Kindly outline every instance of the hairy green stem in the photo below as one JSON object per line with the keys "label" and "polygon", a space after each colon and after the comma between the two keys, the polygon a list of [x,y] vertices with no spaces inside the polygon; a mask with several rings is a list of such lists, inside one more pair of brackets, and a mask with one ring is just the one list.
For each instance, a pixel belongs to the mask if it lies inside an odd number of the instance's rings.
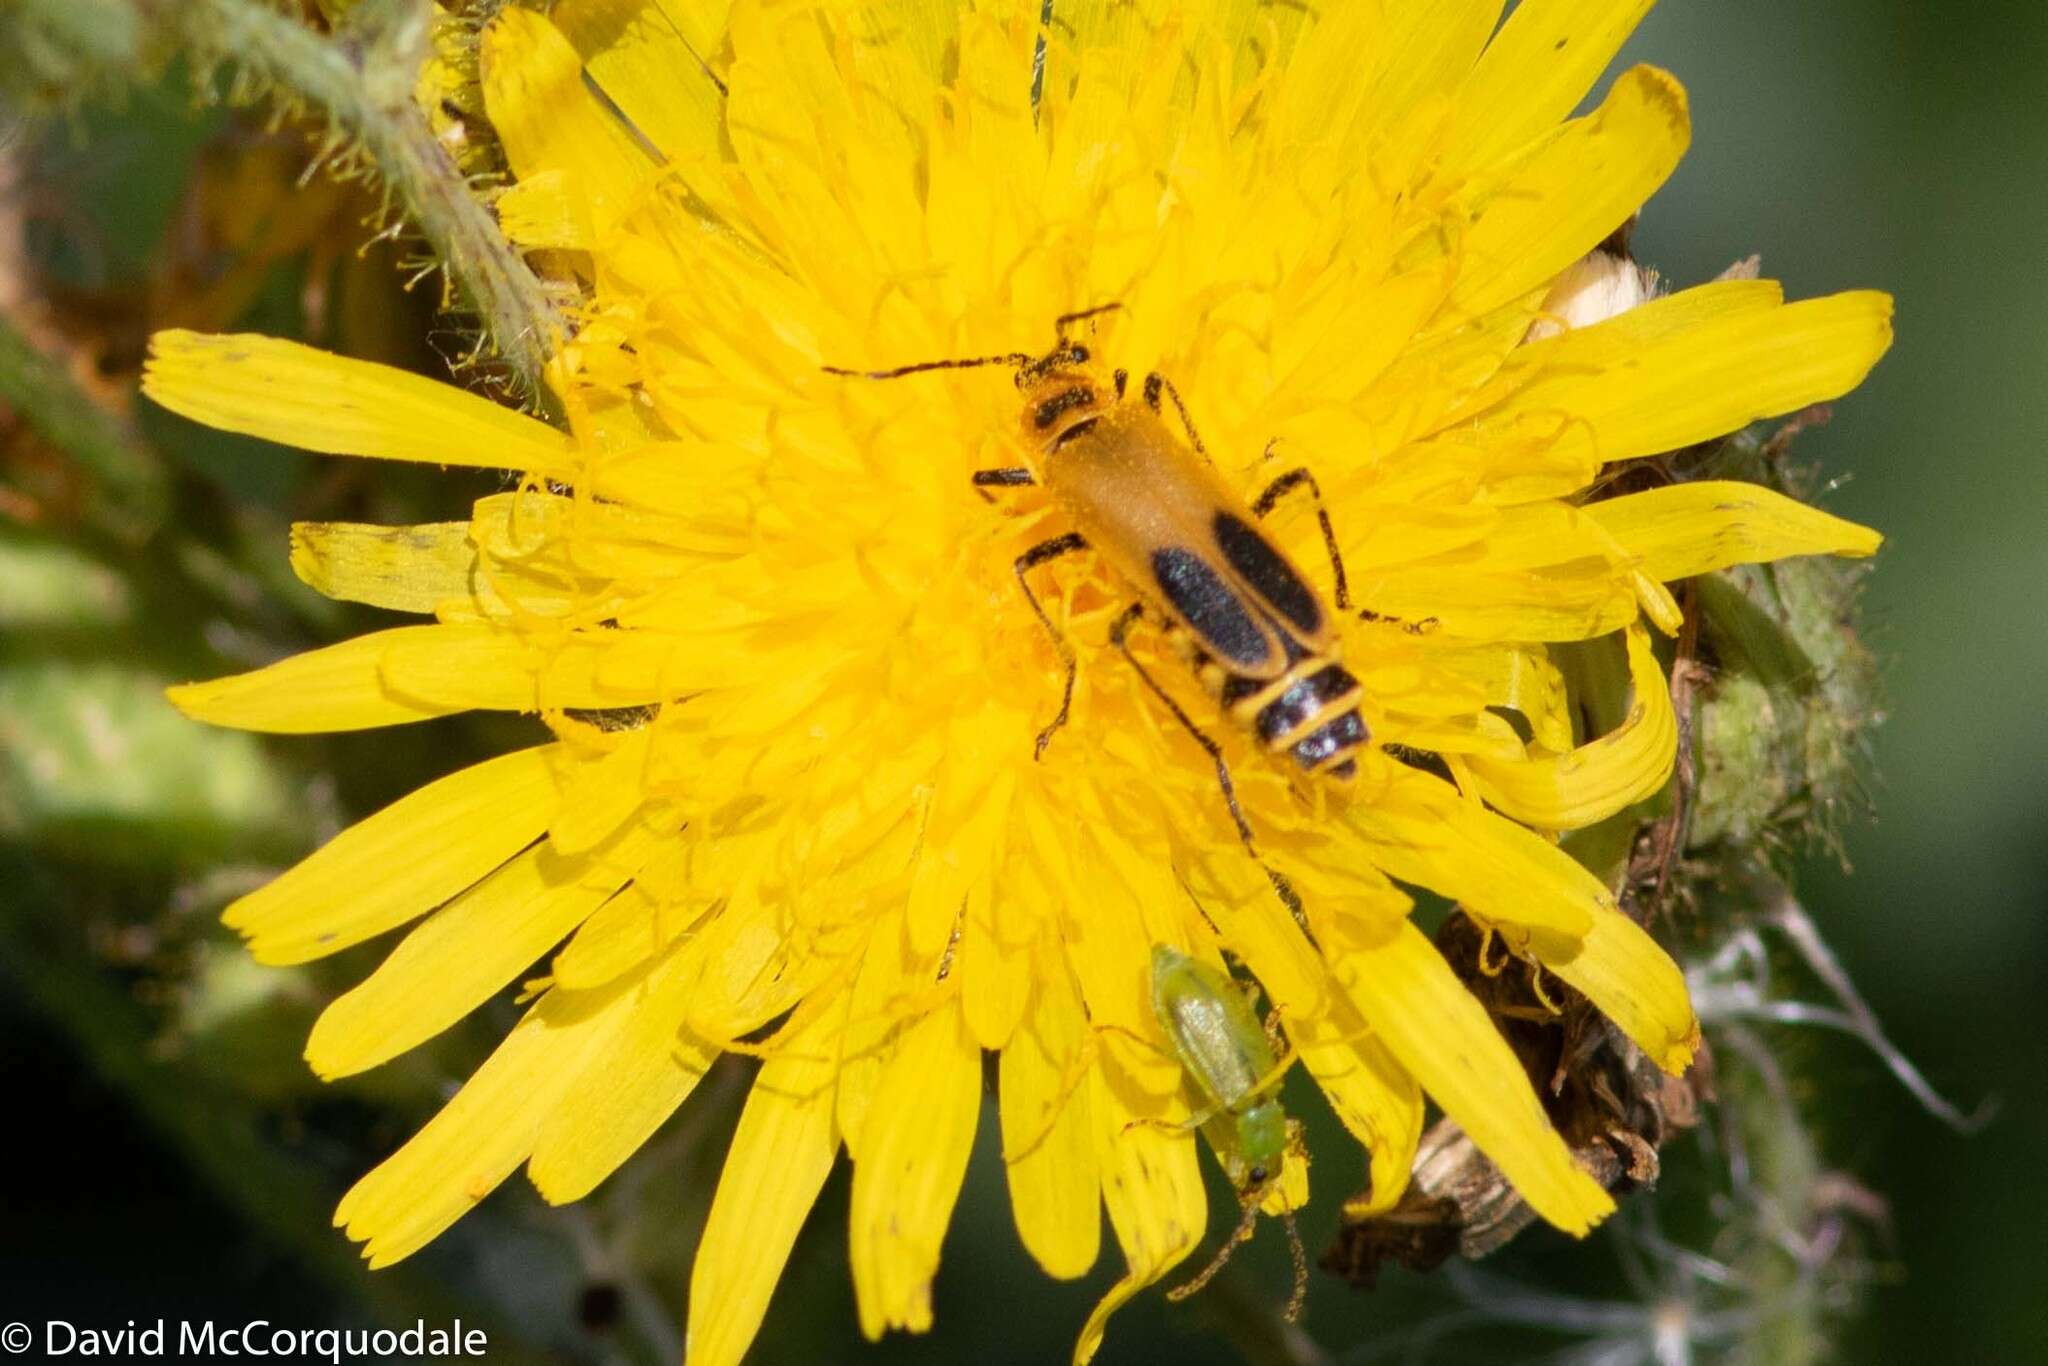
{"label": "hairy green stem", "polygon": [[217,54],[327,113],[340,128],[353,135],[481,322],[494,346],[528,392],[534,392],[564,326],[543,285],[476,197],[414,98],[414,85],[431,48],[432,8],[423,0],[361,0],[333,36],[322,35],[257,0],[183,0],[177,11],[188,38],[202,52]]}

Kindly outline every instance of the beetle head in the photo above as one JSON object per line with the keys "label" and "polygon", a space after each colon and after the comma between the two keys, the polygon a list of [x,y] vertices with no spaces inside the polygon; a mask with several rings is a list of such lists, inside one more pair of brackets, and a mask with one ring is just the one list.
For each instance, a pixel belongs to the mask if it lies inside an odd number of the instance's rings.
{"label": "beetle head", "polygon": [[1020,365],[1015,381],[1023,396],[1021,427],[1026,443],[1040,450],[1051,450],[1077,426],[1106,412],[1116,399],[1112,379],[1093,364],[1093,351],[1084,343],[1064,341],[1045,355]]}

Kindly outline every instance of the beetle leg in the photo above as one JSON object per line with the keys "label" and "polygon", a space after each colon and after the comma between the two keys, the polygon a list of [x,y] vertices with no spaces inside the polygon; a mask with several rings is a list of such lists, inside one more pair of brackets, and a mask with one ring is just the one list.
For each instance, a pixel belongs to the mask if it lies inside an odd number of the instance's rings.
{"label": "beetle leg", "polygon": [[1061,703],[1055,718],[1037,736],[1033,759],[1041,758],[1054,733],[1067,722],[1077,675],[1077,661],[1073,647],[1062,634],[1031,589],[1026,576],[1030,569],[1087,546],[1087,542],[1079,533],[1070,532],[1032,547],[1014,561],[1016,577],[1027,600],[1053,640],[1066,671]]}
{"label": "beetle leg", "polygon": [[1131,603],[1116,619],[1110,630],[1110,641],[1158,700],[1163,704],[1211,759],[1229,812],[1247,852],[1260,865],[1279,898],[1302,927],[1308,929],[1305,910],[1298,894],[1284,875],[1264,863],[1238,801],[1228,767],[1219,745],[1198,727],[1185,711],[1135,658],[1128,645],[1128,632],[1132,623],[1143,617],[1143,603]]}
{"label": "beetle leg", "polygon": [[1155,371],[1146,375],[1142,392],[1145,402],[1156,412],[1161,411],[1160,398],[1162,391],[1172,400],[1195,452],[1207,460],[1206,447],[1193,425],[1189,412],[1176,387],[1162,374]]}
{"label": "beetle leg", "polygon": [[[1280,475],[1272,481],[1253,503],[1252,510],[1255,517],[1263,519],[1282,497],[1299,487],[1307,487],[1315,501],[1316,513],[1333,571],[1335,605],[1340,610],[1350,610],[1347,578],[1332,524],[1319,487],[1308,468],[1298,467]],[[1269,457],[1275,444],[1269,442],[1265,452]]]}
{"label": "beetle leg", "polygon": [[1289,1043],[1284,1047],[1276,1064],[1256,1081],[1247,1094],[1253,1096],[1263,1096],[1278,1087],[1287,1072],[1297,1060],[1297,1054]]}
{"label": "beetle leg", "polygon": [[1204,1125],[1221,1114],[1225,1113],[1225,1106],[1211,1106],[1192,1112],[1186,1120],[1171,1120],[1158,1117],[1144,1116],[1136,1117],[1126,1122],[1121,1131],[1126,1133],[1138,1128],[1150,1128],[1176,1134],[1197,1132]]}
{"label": "beetle leg", "polygon": [[1288,1040],[1281,1026],[1282,1014],[1280,1007],[1275,1006],[1267,1013],[1264,1023],[1264,1033],[1269,1047],[1276,1056],[1284,1056],[1289,1050]]}
{"label": "beetle leg", "polygon": [[1131,1028],[1113,1023],[1092,1023],[1090,1027],[1095,1035],[1109,1034],[1115,1035],[1140,1046],[1152,1053],[1171,1061],[1177,1061],[1177,1056],[1170,1049],[1164,1048],[1155,1040]]}
{"label": "beetle leg", "polygon": [[971,477],[973,484],[978,487],[1018,487],[1035,485],[1036,481],[1031,471],[1024,467],[1001,467],[976,470]]}
{"label": "beetle leg", "polygon": [[1028,487],[1036,485],[1036,479],[1027,467],[1003,467],[977,470],[971,475],[971,482],[977,493],[985,502],[994,503],[995,499],[986,491],[991,488]]}
{"label": "beetle leg", "polygon": [[1414,621],[1380,613],[1367,609],[1360,609],[1358,615],[1360,619],[1368,622],[1398,625],[1407,633],[1413,635],[1420,635],[1425,633],[1439,625],[1439,619],[1433,616]]}
{"label": "beetle leg", "polygon": [[1198,727],[1185,711],[1135,658],[1128,645],[1129,627],[1144,616],[1143,603],[1131,603],[1114,622],[1109,632],[1110,644],[1119,651],[1149,689],[1163,704],[1212,761],[1231,817],[1248,852],[1257,859],[1258,853],[1252,833],[1239,805],[1228,767],[1219,745]]}

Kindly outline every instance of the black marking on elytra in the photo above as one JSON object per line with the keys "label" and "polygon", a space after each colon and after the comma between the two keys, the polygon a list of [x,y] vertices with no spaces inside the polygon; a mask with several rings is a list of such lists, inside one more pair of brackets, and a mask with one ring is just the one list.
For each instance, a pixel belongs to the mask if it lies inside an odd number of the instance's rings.
{"label": "black marking on elytra", "polygon": [[1089,416],[1062,431],[1053,444],[1053,450],[1057,450],[1095,427],[1100,420],[1099,416]]}
{"label": "black marking on elytra", "polygon": [[1313,591],[1260,532],[1225,509],[1213,514],[1212,529],[1225,559],[1266,601],[1301,632],[1312,635],[1322,630],[1324,614]]}
{"label": "black marking on elytra", "polygon": [[1281,625],[1271,614],[1261,611],[1268,623],[1273,626],[1282,644],[1286,667],[1290,670],[1310,657],[1308,647],[1291,632],[1285,629]]}
{"label": "black marking on elytra", "polygon": [[1075,386],[1052,396],[1040,404],[1034,415],[1035,425],[1041,430],[1048,430],[1065,412],[1092,404],[1095,399],[1094,391],[1089,386]]}
{"label": "black marking on elytra", "polygon": [[1271,656],[1271,647],[1250,613],[1225,583],[1197,554],[1180,547],[1165,547],[1152,552],[1151,565],[1161,593],[1210,649],[1227,662],[1246,668],[1262,666]]}
{"label": "black marking on elytra", "polygon": [[1347,712],[1321,727],[1294,745],[1290,751],[1303,769],[1310,769],[1342,752],[1357,748],[1369,738],[1367,728],[1356,710]]}
{"label": "black marking on elytra", "polygon": [[1269,745],[1294,732],[1327,706],[1357,689],[1356,680],[1339,664],[1333,663],[1307,677],[1297,680],[1258,713],[1255,726],[1260,739]]}

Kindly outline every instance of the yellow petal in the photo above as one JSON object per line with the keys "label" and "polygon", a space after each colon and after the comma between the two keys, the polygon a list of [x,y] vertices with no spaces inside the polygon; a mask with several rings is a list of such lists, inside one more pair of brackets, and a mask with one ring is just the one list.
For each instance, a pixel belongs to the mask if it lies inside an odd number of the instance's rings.
{"label": "yellow petal", "polygon": [[690,1283],[685,1366],[738,1366],[755,1336],[792,1247],[832,1167],[840,1144],[833,1123],[833,1078],[838,1050],[837,1029],[844,1007],[823,1012],[779,1054],[764,1064],[750,1093],[731,1144],[696,1255]]}
{"label": "yellow petal", "polygon": [[612,980],[659,954],[678,936],[689,930],[708,906],[707,896],[684,902],[674,885],[687,867],[687,846],[680,836],[665,839],[633,881],[590,915],[552,962],[552,974],[558,987],[583,991]]}
{"label": "yellow petal", "polygon": [[1450,304],[1453,319],[1465,319],[1482,314],[1543,286],[1580,258],[1638,209],[1668,177],[1689,144],[1690,128],[1685,92],[1668,73],[1641,65],[1622,75],[1597,111],[1567,125],[1489,196],[1462,240],[1463,268]]}
{"label": "yellow petal", "polygon": [[1594,916],[1594,924],[1575,954],[1551,954],[1539,940],[1531,946],[1539,962],[1585,996],[1648,1054],[1655,1065],[1675,1076],[1688,1067],[1701,1039],[1683,975],[1676,964],[1639,925],[1619,911],[1604,911]]}
{"label": "yellow petal", "polygon": [[960,977],[963,1010],[971,1033],[984,1050],[999,1051],[1007,1045],[1031,1002],[1033,970],[1030,958],[1021,950],[1003,942],[992,907],[995,878],[992,874],[970,889],[963,917],[963,936],[957,947],[956,971]]}
{"label": "yellow petal", "polygon": [[1000,1112],[1011,1207],[1022,1243],[1048,1275],[1065,1280],[1082,1275],[1094,1265],[1099,1251],[1101,1216],[1091,1095],[1086,1072],[1077,1065],[1086,1027],[1073,986],[1062,967],[1041,977],[1036,1006],[1028,1022],[1011,1037],[1000,1062]]}
{"label": "yellow petal", "polygon": [[[661,153],[668,166],[717,214],[731,216],[732,193],[717,170],[725,93],[705,61],[721,46],[724,27],[721,4],[662,5],[645,0],[564,0],[549,15],[582,56],[593,79],[629,121]],[[680,22],[670,16],[687,9]]]}
{"label": "yellow petal", "polygon": [[564,789],[562,806],[548,828],[549,842],[559,854],[572,855],[584,852],[609,837],[646,805],[645,774],[656,725],[650,722],[625,733],[613,749],[596,761],[583,763],[572,772]]}
{"label": "yellow petal", "polygon": [[631,1009],[609,1052],[580,1070],[538,1132],[529,1166],[529,1176],[545,1200],[558,1204],[583,1198],[642,1146],[689,1095],[720,1055],[717,1049],[679,1030],[697,965],[686,948],[672,953],[630,989]]}
{"label": "yellow petal", "polygon": [[1074,1349],[1073,1366],[1085,1366],[1100,1348],[1109,1316],[1186,1257],[1201,1240],[1207,1217],[1207,1199],[1198,1168],[1194,1142],[1190,1134],[1168,1132],[1150,1125],[1130,1126],[1140,1117],[1127,1107],[1102,1065],[1089,1071],[1097,1158],[1102,1175],[1102,1190],[1112,1226],[1127,1262],[1127,1270],[1090,1313]]}
{"label": "yellow petal", "polygon": [[857,965],[849,997],[848,1020],[842,1039],[845,1055],[838,1080],[837,1122],[856,1166],[866,1155],[866,1122],[887,1067],[889,1053],[901,1025],[902,1003],[931,985],[938,956],[921,957],[910,950],[904,930],[903,910],[894,906],[876,918]]}
{"label": "yellow petal", "polygon": [[703,1037],[732,1039],[751,1032],[779,1012],[779,993],[763,989],[775,976],[770,969],[784,943],[782,907],[761,898],[757,870],[739,884],[721,912],[706,923],[705,971],[687,1017],[690,1027]]}
{"label": "yellow petal", "polygon": [[604,993],[570,994],[551,992],[542,998],[435,1118],[391,1157],[362,1178],[341,1201],[334,1220],[353,1239],[366,1242],[364,1254],[373,1268],[389,1265],[421,1248],[492,1191],[528,1155],[541,1126],[580,1071],[606,1057],[632,1010],[632,991],[624,986]]}
{"label": "yellow petal", "polygon": [[1345,943],[1334,968],[1357,1010],[1395,1058],[1497,1166],[1538,1215],[1568,1232],[1581,1236],[1610,1212],[1614,1202],[1594,1179],[1575,1165],[1567,1145],[1551,1126],[1516,1056],[1487,1014],[1420,930],[1405,920],[1385,926],[1381,939],[1361,938]]}
{"label": "yellow petal", "polygon": [[568,437],[543,423],[455,387],[388,366],[344,358],[300,344],[256,335],[207,335],[171,329],[154,335],[143,379],[143,391],[161,405],[194,421],[290,446],[332,454],[538,472],[565,472],[574,449]]}
{"label": "yellow petal", "polygon": [[[891,230],[916,228],[921,243],[925,217],[916,172],[923,158],[922,138],[891,101],[878,99],[853,79],[856,57],[843,37],[844,18],[827,10],[758,10],[744,6],[734,15],[734,63],[725,123],[730,146],[749,190],[778,222],[805,222],[806,232],[782,235],[784,249],[800,252],[792,266],[817,294],[850,318],[866,312],[867,300],[841,294],[885,272],[926,260],[918,244],[898,238]],[[902,61],[901,54],[868,48],[859,55]],[[1021,106],[1026,94],[1020,82],[1013,97]]]}
{"label": "yellow petal", "polygon": [[551,169],[530,174],[508,187],[492,204],[506,238],[526,249],[588,250],[597,236],[588,201],[578,193],[579,186],[563,170]]}
{"label": "yellow petal", "polygon": [[1359,796],[1343,812],[1344,825],[1366,840],[1368,860],[1392,877],[1431,888],[1500,922],[1574,939],[1586,932],[1595,908],[1612,904],[1612,896],[1597,878],[1541,837],[1463,797],[1441,780],[1370,752],[1363,756]]}
{"label": "yellow petal", "polygon": [[1759,485],[1733,481],[1705,481],[1664,487],[1591,504],[1581,509],[1630,554],[1640,557],[1642,572],[1663,583],[1745,563],[1762,563],[1797,555],[1832,554],[1861,557],[1873,554],[1883,541],[1878,532],[1835,517]]}
{"label": "yellow petal", "polygon": [[[1292,317],[1286,337],[1299,343],[1273,357],[1276,375],[1264,399],[1270,409],[1283,413],[1296,406],[1315,407],[1364,391],[1411,345],[1414,333],[1440,308],[1458,280],[1452,263],[1438,261],[1370,286],[1361,282],[1332,282],[1323,298],[1324,307]],[[1346,469],[1348,452],[1341,448],[1316,450],[1319,467],[1336,471]],[[1370,456],[1362,450],[1354,454],[1361,463]],[[1275,435],[1292,435],[1283,424]]]}
{"label": "yellow petal", "polygon": [[1676,759],[1677,725],[1665,676],[1655,656],[1647,629],[1635,624],[1626,633],[1633,696],[1627,716],[1613,731],[1563,753],[1505,762],[1474,754],[1467,762],[1482,795],[1496,808],[1524,824],[1547,830],[1572,830],[1593,824],[1655,794],[1668,781]]}
{"label": "yellow petal", "polygon": [[[718,80],[725,64],[720,58],[719,49],[726,34],[730,16],[730,0],[652,0],[653,10],[699,59],[707,79]],[[932,21],[921,15],[918,29]]]}
{"label": "yellow petal", "polygon": [[1457,99],[1459,131],[1449,155],[1457,163],[1485,167],[1552,129],[1576,107],[1650,7],[1654,0],[1522,0],[1491,40]]}
{"label": "yellow petal", "polygon": [[1515,710],[1529,723],[1535,743],[1554,752],[1569,748],[1574,740],[1565,680],[1543,644],[1506,644],[1461,653],[1441,652],[1439,663],[1481,684],[1487,704]]}
{"label": "yellow petal", "polygon": [[347,1075],[375,1066],[431,1037],[466,1015],[546,953],[631,876],[652,845],[652,836],[642,827],[631,831],[601,854],[565,860],[543,845],[534,847],[450,902],[412,931],[369,978],[331,1004],[316,1021],[306,1048],[307,1061],[324,1079]]}
{"label": "yellow petal", "polygon": [[1345,4],[1314,9],[1315,25],[1295,45],[1285,79],[1276,86],[1285,143],[1317,143],[1336,135],[1364,141],[1398,123],[1422,102],[1446,94],[1468,72],[1499,17],[1501,0],[1455,0],[1431,5]]}
{"label": "yellow petal", "polygon": [[849,1226],[851,1264],[863,1333],[872,1340],[891,1327],[922,1333],[932,1324],[931,1283],[938,1266],[941,1246],[965,1173],[980,1110],[981,1056],[953,1003],[931,1012],[909,1027],[881,1077],[870,1108],[865,1142],[855,1165]]}
{"label": "yellow petal", "polygon": [[1277,1216],[1301,1210],[1307,1205],[1310,1193],[1309,1178],[1309,1162],[1300,1160],[1287,1160],[1276,1177],[1269,1182],[1260,1201],[1260,1209],[1268,1215]]}
{"label": "yellow petal", "polygon": [[1363,1200],[1346,1201],[1347,1212],[1355,1216],[1390,1210],[1406,1189],[1423,1128],[1424,1100],[1421,1086],[1376,1035],[1363,1033],[1363,1022],[1346,1000],[1343,1009],[1291,1024],[1290,1031],[1303,1063],[1319,1085],[1348,1131],[1366,1149],[1369,1166]]}
{"label": "yellow petal", "polygon": [[1270,907],[1247,901],[1238,903],[1253,908],[1232,916],[1214,908],[1210,912],[1224,932],[1225,940],[1257,978],[1272,1005],[1290,1020],[1305,1018],[1323,1011],[1326,981],[1322,963],[1294,920],[1272,914]]}
{"label": "yellow petal", "polygon": [[381,934],[439,905],[500,866],[539,835],[559,794],[559,746],[545,745],[491,759],[435,781],[355,824],[264,887],[235,901],[223,913],[224,922],[242,934],[257,961],[278,965],[310,961]]}
{"label": "yellow petal", "polygon": [[[1620,363],[1650,345],[1665,342],[1711,323],[1725,323],[1737,317],[1769,314],[1785,306],[1782,283],[1769,279],[1734,278],[1716,280],[1650,299],[1621,313],[1558,332],[1543,346],[1531,344],[1517,350],[1509,359],[1508,368],[1563,355],[1570,366],[1605,366]],[[1569,334],[1569,343],[1553,339]],[[1454,410],[1461,416],[1473,409]]]}
{"label": "yellow petal", "polygon": [[945,778],[927,808],[920,851],[912,878],[906,915],[912,949],[928,955],[942,948],[958,922],[962,902],[969,888],[988,880],[1006,827],[1015,780],[999,749],[985,745],[977,755],[956,744],[949,752]]}
{"label": "yellow petal", "polygon": [[535,710],[537,705],[532,639],[507,627],[482,623],[449,623],[381,633],[387,643],[378,661],[378,675],[384,687],[393,694],[444,713],[464,709]]}
{"label": "yellow petal", "polygon": [[1409,621],[1434,620],[1444,637],[1462,642],[1561,641],[1589,639],[1621,629],[1637,616],[1638,600],[1630,582],[1603,563],[1585,558],[1573,563],[1535,570],[1511,569],[1496,571],[1484,566],[1449,573],[1442,564],[1412,563],[1377,575],[1369,587],[1371,609]]}
{"label": "yellow petal", "polygon": [[652,149],[638,145],[628,127],[595,98],[586,84],[581,59],[571,44],[548,18],[534,11],[515,7],[500,11],[483,31],[479,52],[479,68],[486,109],[516,176],[521,178],[547,171],[567,172],[579,196],[590,203],[600,220],[622,213],[641,195],[656,169]]}
{"label": "yellow petal", "polygon": [[1263,989],[1270,1003],[1289,1020],[1305,1019],[1323,1011],[1327,973],[1323,960],[1292,917],[1273,914],[1272,890],[1266,876],[1235,847],[1218,853],[1190,858],[1180,870],[1188,890],[1231,951],[1248,967]]}
{"label": "yellow petal", "polygon": [[[1837,397],[1860,383],[1891,343],[1892,302],[1888,295],[1863,290],[1795,303],[1776,309],[1729,311],[1635,348],[1626,356],[1582,370],[1575,362],[1582,356],[1607,352],[1607,328],[1629,336],[1654,319],[1659,300],[1599,325],[1576,330],[1526,349],[1547,366],[1542,375],[1480,421],[1488,429],[1526,417],[1556,430],[1549,462],[1577,462],[1581,484],[1599,464],[1665,451],[1735,432],[1752,421]],[[1570,425],[1557,427],[1558,413],[1572,414]],[[1544,496],[1545,488],[1529,483],[1529,496]]]}
{"label": "yellow petal", "polygon": [[294,523],[291,530],[291,566],[301,580],[328,598],[429,615],[443,601],[470,597],[477,556],[466,522],[405,526],[383,526],[348,523]]}
{"label": "yellow petal", "polygon": [[444,628],[414,625],[373,633],[290,657],[252,672],[167,688],[166,695],[186,716],[215,725],[279,733],[321,733],[396,725],[445,715],[461,707],[401,696],[385,686],[378,668],[388,648]]}
{"label": "yellow petal", "polygon": [[[684,681],[684,666],[698,664],[700,652],[680,648],[677,639],[652,632],[600,629],[574,634],[547,655],[544,669],[533,685],[535,698],[519,709],[620,708],[668,702],[691,690]],[[515,685],[484,680],[464,681],[460,647],[446,659],[419,659],[442,695],[492,699],[491,705],[511,710],[518,695]],[[487,660],[501,658],[500,648],[485,643],[475,646]],[[734,659],[719,661],[726,667],[735,667]],[[712,680],[702,679],[701,686],[712,686]],[[387,660],[387,671],[398,662]]]}

